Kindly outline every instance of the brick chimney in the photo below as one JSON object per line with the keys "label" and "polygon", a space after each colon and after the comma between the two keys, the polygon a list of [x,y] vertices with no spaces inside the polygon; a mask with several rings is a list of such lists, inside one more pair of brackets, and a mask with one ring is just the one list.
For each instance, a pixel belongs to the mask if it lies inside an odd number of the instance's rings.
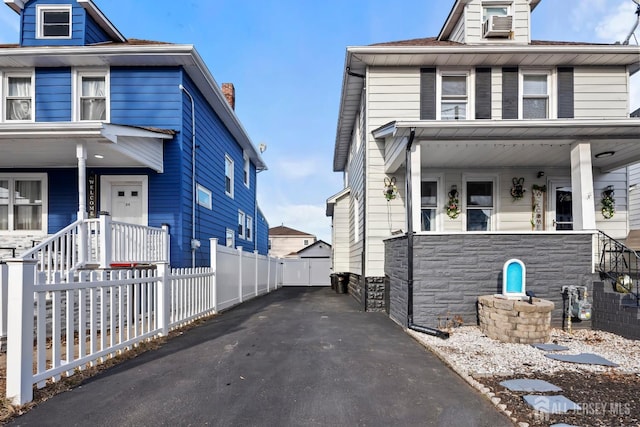
{"label": "brick chimney", "polygon": [[223,83],[221,88],[224,95],[232,109],[233,110],[235,110],[235,89],[233,84],[231,83]]}

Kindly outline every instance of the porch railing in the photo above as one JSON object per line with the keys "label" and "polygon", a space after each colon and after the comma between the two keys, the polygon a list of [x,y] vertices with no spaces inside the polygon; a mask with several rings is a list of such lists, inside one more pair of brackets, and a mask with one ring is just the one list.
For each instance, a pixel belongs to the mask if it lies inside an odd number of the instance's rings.
{"label": "porch railing", "polygon": [[157,228],[112,221],[110,216],[104,215],[95,219],[78,220],[43,241],[31,249],[22,254],[19,258],[25,260],[33,259],[37,261],[36,266],[37,271],[45,274],[47,281],[52,281],[55,276],[67,277],[68,273],[83,268],[91,267],[98,268],[108,268],[118,264],[131,265],[158,262],[169,262],[169,235],[167,227]]}
{"label": "porch railing", "polygon": [[635,306],[640,306],[640,254],[617,240],[612,238],[599,230],[598,239],[598,252],[600,255],[598,269],[601,279],[610,280],[614,286],[618,283],[628,289],[635,302]]}

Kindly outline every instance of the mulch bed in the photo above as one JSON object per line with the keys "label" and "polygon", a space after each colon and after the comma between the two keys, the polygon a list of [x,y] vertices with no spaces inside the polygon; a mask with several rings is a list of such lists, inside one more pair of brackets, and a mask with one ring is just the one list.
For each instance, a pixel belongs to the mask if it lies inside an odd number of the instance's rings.
{"label": "mulch bed", "polygon": [[[475,379],[490,389],[501,401],[518,421],[528,423],[532,426],[547,426],[559,423],[581,426],[640,426],[640,375],[632,374],[573,372],[564,371],[549,375],[539,374],[528,377],[524,376],[494,377],[476,377]],[[536,411],[524,401],[523,396],[528,394],[537,395],[562,395],[581,406],[580,411],[563,414],[544,414]],[[551,393],[513,392],[498,384],[503,381],[517,378],[527,378],[543,380],[562,388],[562,392]]]}

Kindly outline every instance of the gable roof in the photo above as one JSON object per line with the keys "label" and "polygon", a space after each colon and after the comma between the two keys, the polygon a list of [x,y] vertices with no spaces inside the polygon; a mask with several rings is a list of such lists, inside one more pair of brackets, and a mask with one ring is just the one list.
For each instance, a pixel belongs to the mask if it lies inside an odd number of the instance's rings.
{"label": "gable roof", "polygon": [[301,255],[310,250],[318,246],[323,244],[327,246],[329,250],[331,249],[331,245],[327,243],[322,240],[317,240],[317,241],[294,253],[290,254],[290,255],[294,254]]}
{"label": "gable roof", "polygon": [[304,236],[315,237],[314,235],[307,233],[281,225],[282,226],[277,226],[269,229],[269,236],[297,236],[301,237]]}

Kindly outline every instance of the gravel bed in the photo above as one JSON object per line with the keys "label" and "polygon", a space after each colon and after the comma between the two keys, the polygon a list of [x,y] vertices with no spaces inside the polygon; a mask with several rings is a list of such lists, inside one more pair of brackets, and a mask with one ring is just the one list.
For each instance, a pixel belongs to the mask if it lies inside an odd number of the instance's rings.
{"label": "gravel bed", "polygon": [[[572,334],[558,329],[552,329],[550,342],[568,347],[570,349],[552,353],[565,354],[594,353],[620,365],[613,367],[562,362],[545,357],[546,352],[527,344],[516,344],[502,343],[487,337],[475,326],[466,326],[450,330],[451,336],[446,340],[414,331],[408,330],[409,334],[439,357],[472,386],[482,393],[517,426],[548,426],[558,423],[580,426],[640,426],[640,341],[626,339],[612,333],[584,329],[574,330]],[[581,411],[564,414],[546,414],[535,411],[523,401],[523,394],[545,394],[535,393],[512,392],[500,385],[501,381],[515,378],[543,379],[563,388],[561,394],[583,406]]]}

